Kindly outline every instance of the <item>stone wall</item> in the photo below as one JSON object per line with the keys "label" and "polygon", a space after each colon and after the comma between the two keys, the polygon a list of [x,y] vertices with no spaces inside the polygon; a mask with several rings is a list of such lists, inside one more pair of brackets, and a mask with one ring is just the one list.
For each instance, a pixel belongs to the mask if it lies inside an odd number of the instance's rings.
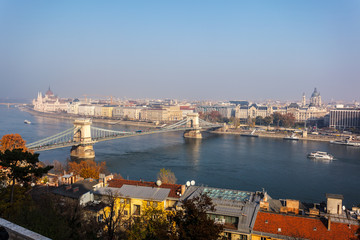
{"label": "stone wall", "polygon": [[14,240],[52,240],[39,234],[31,231],[25,228],[8,221],[4,219],[0,218],[0,227],[4,227],[6,231],[9,235],[9,239]]}

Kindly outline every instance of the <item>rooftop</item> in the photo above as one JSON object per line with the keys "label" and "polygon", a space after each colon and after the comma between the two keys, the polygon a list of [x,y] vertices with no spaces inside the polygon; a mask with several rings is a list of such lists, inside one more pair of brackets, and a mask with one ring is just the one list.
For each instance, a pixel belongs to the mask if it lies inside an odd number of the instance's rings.
{"label": "rooftop", "polygon": [[181,196],[180,200],[191,199],[198,196],[203,193],[206,193],[212,200],[215,206],[215,212],[208,212],[213,214],[227,216],[238,217],[238,223],[237,230],[250,233],[250,229],[253,227],[255,218],[259,208],[259,202],[261,198],[257,193],[251,192],[235,190],[228,189],[214,188],[194,186],[190,186],[185,192],[184,196]]}
{"label": "rooftop", "polygon": [[78,199],[84,194],[88,192],[93,190],[93,188],[98,182],[94,180],[92,181],[86,180],[82,180],[70,185],[62,185],[54,189],[52,192],[59,195],[71,198]]}
{"label": "rooftop", "polygon": [[99,188],[95,193],[103,195],[105,195],[109,192],[113,193],[115,195],[121,196],[127,198],[134,198],[147,200],[158,201],[162,201],[166,200],[167,196],[169,195],[170,189],[161,188],[157,187],[148,187],[132,185],[126,185],[124,184],[121,188],[117,188],[109,187]]}
{"label": "rooftop", "polygon": [[319,240],[326,239],[351,239],[356,237],[355,232],[359,230],[359,225],[343,224],[344,223],[331,222],[329,231],[327,226],[328,220],[324,218],[312,218],[300,216],[295,216],[280,214],[264,212],[259,211],[257,215],[256,221],[254,227],[254,232],[259,234],[266,233],[278,236],[279,235],[283,237],[286,236],[290,237],[292,239],[298,238],[305,239],[315,239]]}
{"label": "rooftop", "polygon": [[339,194],[335,194],[327,193],[326,196],[326,198],[340,199],[343,200],[344,199],[343,195]]}
{"label": "rooftop", "polygon": [[156,182],[139,181],[133,180],[118,179],[114,179],[108,182],[109,186],[109,187],[118,188],[122,187],[124,185],[130,185],[141,186],[150,187],[163,188],[170,189],[169,194],[168,192],[168,197],[173,198],[180,198],[180,196],[181,195],[177,194],[181,192],[181,185],[179,184],[173,184],[163,183],[159,186],[157,186]]}

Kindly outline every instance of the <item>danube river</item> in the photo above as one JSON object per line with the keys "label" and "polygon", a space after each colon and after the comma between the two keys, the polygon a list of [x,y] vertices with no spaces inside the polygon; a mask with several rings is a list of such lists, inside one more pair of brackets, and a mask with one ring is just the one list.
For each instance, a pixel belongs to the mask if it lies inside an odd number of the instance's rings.
{"label": "danube river", "polygon": [[[155,181],[157,174],[161,168],[167,168],[172,170],[178,179],[177,183],[183,184],[188,180],[195,180],[197,185],[252,191],[261,191],[263,187],[273,198],[289,199],[298,199],[302,201],[319,203],[325,200],[325,193],[344,194],[344,204],[348,207],[360,204],[360,148],[333,145],[324,142],[304,141],[295,142],[269,138],[251,138],[232,135],[210,135],[200,140],[190,141],[183,138],[181,132],[173,132],[113,140],[95,144],[96,161],[105,161],[110,172],[119,173],[126,179]],[[28,113],[12,107],[0,106],[0,136],[11,133],[19,133],[29,143],[60,132],[72,127],[72,121],[32,116]],[[69,148],[40,152],[40,160],[46,162],[57,160],[64,162],[69,156]],[[306,156],[309,152],[317,150],[326,151],[335,156],[335,160],[328,162],[310,160]],[[95,123],[98,127],[121,130],[130,129],[126,127]],[[32,124],[24,124],[25,119],[30,120]]]}

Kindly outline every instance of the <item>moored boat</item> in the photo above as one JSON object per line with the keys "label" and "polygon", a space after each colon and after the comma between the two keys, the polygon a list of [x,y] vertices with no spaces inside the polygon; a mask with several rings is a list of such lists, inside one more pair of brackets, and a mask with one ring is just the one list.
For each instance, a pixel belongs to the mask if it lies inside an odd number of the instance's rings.
{"label": "moored boat", "polygon": [[26,124],[30,124],[32,123],[28,120],[24,120],[24,123]]}
{"label": "moored boat", "polygon": [[298,141],[299,140],[298,136],[297,138],[295,133],[290,136],[287,136],[282,139],[286,140],[293,140]]}
{"label": "moored boat", "polygon": [[335,144],[342,145],[351,146],[360,147],[360,142],[358,141],[352,141],[349,139],[345,139],[347,140],[340,140],[330,141],[331,144]]}
{"label": "moored boat", "polygon": [[325,152],[320,151],[316,151],[314,152],[310,152],[312,153],[308,154],[308,158],[319,160],[332,160],[335,158],[332,155]]}
{"label": "moored boat", "polygon": [[259,137],[259,135],[254,134],[256,130],[254,130],[249,134],[240,134],[240,136],[253,137]]}

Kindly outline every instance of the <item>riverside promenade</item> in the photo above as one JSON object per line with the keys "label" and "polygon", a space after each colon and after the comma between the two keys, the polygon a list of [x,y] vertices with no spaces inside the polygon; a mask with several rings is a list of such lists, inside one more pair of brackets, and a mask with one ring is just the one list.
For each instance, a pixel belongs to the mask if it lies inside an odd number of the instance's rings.
{"label": "riverside promenade", "polygon": [[[317,141],[328,142],[338,140],[342,140],[343,137],[339,135],[340,136],[328,135],[318,135],[308,134],[307,137],[302,137],[300,132],[299,134],[295,135],[300,139],[298,140],[313,141]],[[292,134],[292,132],[290,131],[281,131],[277,132],[271,131],[259,131],[254,134],[259,136],[257,137],[274,138],[283,138],[288,136]],[[237,129],[229,129],[225,131],[224,131],[220,129],[216,131],[211,132],[213,133],[227,135],[235,135],[248,134],[252,131]]]}
{"label": "riverside promenade", "polygon": [[[93,123],[101,123],[115,125],[124,125],[138,127],[155,128],[158,126],[153,123],[143,122],[130,121],[126,121],[117,119],[105,119],[101,118],[91,117]],[[52,118],[61,119],[73,120],[75,119],[85,117],[83,116],[65,113],[60,113],[40,112],[36,111],[33,109],[29,107],[21,107],[20,109],[29,113],[35,116],[42,117]]]}

